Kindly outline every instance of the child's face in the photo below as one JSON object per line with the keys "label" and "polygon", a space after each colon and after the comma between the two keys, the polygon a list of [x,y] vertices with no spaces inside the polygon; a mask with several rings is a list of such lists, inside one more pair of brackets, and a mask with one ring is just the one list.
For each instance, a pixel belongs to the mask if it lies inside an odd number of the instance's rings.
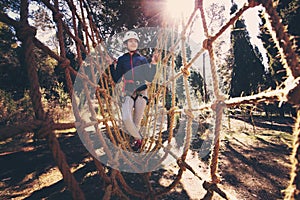
{"label": "child's face", "polygon": [[132,38],[128,40],[127,43],[127,47],[129,51],[133,51],[137,50],[138,46],[138,41],[135,39]]}

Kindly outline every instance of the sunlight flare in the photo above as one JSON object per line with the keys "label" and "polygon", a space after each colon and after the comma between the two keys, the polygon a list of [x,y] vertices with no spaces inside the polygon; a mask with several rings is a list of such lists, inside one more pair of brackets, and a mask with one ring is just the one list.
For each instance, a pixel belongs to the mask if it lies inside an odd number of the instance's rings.
{"label": "sunlight flare", "polygon": [[194,0],[166,0],[165,7],[165,9],[164,7],[166,17],[172,20],[181,18],[183,15],[183,17],[187,17],[193,12],[194,6]]}

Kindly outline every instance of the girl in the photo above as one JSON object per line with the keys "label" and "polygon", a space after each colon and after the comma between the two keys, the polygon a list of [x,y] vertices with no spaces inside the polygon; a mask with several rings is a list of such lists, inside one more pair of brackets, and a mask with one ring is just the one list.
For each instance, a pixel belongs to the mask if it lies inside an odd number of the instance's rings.
{"label": "girl", "polygon": [[137,52],[138,46],[140,41],[137,33],[133,31],[129,31],[124,35],[123,42],[127,49],[129,51],[118,58],[117,65],[111,65],[110,68],[113,80],[115,83],[119,83],[123,80],[123,91],[125,94],[124,100],[121,107],[122,115],[122,119],[125,127],[128,132],[133,136],[135,140],[133,144],[133,150],[138,151],[142,144],[142,136],[139,131],[140,127],[141,120],[143,116],[145,108],[148,102],[147,91],[147,84],[153,80],[156,71],[157,55],[154,55],[152,58],[151,64],[149,64],[146,58]]}

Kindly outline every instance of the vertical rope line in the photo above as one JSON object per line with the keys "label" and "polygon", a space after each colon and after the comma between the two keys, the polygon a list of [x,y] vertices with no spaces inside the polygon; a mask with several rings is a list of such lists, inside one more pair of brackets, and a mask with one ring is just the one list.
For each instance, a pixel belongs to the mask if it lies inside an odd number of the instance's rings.
{"label": "vertical rope line", "polygon": [[199,6],[198,4],[199,8],[202,21],[202,23],[204,31],[205,37],[208,38],[210,37],[208,32],[208,28],[207,25],[204,11],[203,6],[203,0],[199,0]]}
{"label": "vertical rope line", "polygon": [[[173,79],[171,83],[171,110],[174,110],[176,97],[176,79]],[[176,113],[172,112],[170,114],[170,119],[169,134],[168,141],[169,145],[173,136],[173,128],[175,120],[175,114]],[[174,77],[175,69],[175,56],[174,52],[172,52],[171,63],[171,76]],[[174,33],[172,33],[171,40],[173,42],[175,38],[174,37]]]}
{"label": "vertical rope line", "polygon": [[42,99],[42,95],[40,91],[40,86],[38,77],[37,72],[37,66],[36,62],[34,58],[34,53],[33,48],[34,50],[33,37],[34,37],[36,33],[36,29],[33,28],[29,26],[28,21],[28,3],[26,0],[22,0],[21,3],[21,8],[20,12],[22,27],[19,29],[17,29],[17,34],[23,44],[22,43],[22,48],[24,55],[25,66],[27,70],[28,79],[30,84],[30,96],[32,101],[33,107],[35,114],[36,119],[40,120],[44,120],[46,119],[46,115],[44,110],[43,107],[41,99]]}
{"label": "vertical rope line", "polygon": [[[154,84],[152,88],[153,92],[155,92],[154,97],[155,98],[156,102],[160,102],[160,94],[164,95],[164,94],[163,91],[165,89],[165,85],[161,83],[165,81],[166,75],[166,71],[165,67],[161,68],[157,68],[158,72],[156,74],[155,80],[154,82],[158,83],[161,85]],[[144,160],[147,162],[154,156],[156,151],[161,147],[162,143],[162,133],[163,123],[160,124],[160,129],[156,144],[155,145],[152,150],[152,153],[148,153]],[[169,41],[163,38],[168,38],[168,32],[164,30],[159,33],[159,41],[157,45],[157,49],[166,49]],[[165,112],[161,110],[160,110],[158,115],[157,114],[154,115],[156,116],[162,116],[162,120],[160,121],[164,122],[164,118]],[[151,143],[149,147],[149,151],[152,146],[154,142],[154,138],[156,134],[154,129],[152,136],[153,135],[151,139]],[[167,157],[167,153],[165,153],[162,157],[158,163],[159,163],[163,162],[166,158]],[[158,110],[159,110],[158,103],[156,106],[156,114]],[[163,95],[163,102],[162,106],[165,106],[164,96]],[[154,167],[152,168],[155,169],[159,166],[158,165]],[[161,80],[161,75],[163,78],[163,80]],[[149,126],[151,123],[151,121],[149,121]],[[156,117],[155,120],[156,122]]]}
{"label": "vertical rope line", "polygon": [[[168,44],[168,40],[164,40],[164,38],[168,38],[167,32],[166,31],[161,34],[162,38],[161,36],[160,41],[161,47],[164,47],[164,49],[168,49],[166,48]],[[173,133],[173,129],[170,127],[174,127],[173,126],[172,118],[171,117],[170,123],[168,139],[168,143],[169,145],[172,138]],[[159,136],[159,137],[154,149],[154,151],[155,151],[161,147],[162,145],[162,134],[160,131]],[[160,164],[161,163],[167,158],[168,154],[168,152],[165,152],[163,156],[161,158],[158,163],[160,163],[153,168],[156,169]],[[173,31],[171,34],[171,42],[173,42]],[[153,156],[151,155],[155,155],[155,152],[153,152],[149,157],[149,159]],[[167,62],[166,59],[164,62]],[[167,64],[165,63],[164,64],[167,66]],[[172,59],[173,61],[173,57],[172,55]],[[172,65],[173,67],[173,62]],[[164,77],[166,77],[165,75]],[[157,96],[156,97],[157,99]]]}
{"label": "vertical rope line", "polygon": [[[79,0],[81,12],[81,21],[84,31],[85,29],[85,34],[86,42],[87,52],[90,53],[89,39],[89,35],[86,25],[85,18],[86,20],[83,7],[83,4],[82,0]],[[87,11],[87,8],[86,9]]]}
{"label": "vertical rope line", "polygon": [[[175,187],[179,182],[182,176],[184,169],[181,165],[175,180],[167,187],[166,188],[161,190],[156,193],[156,198],[165,194]],[[175,87],[175,83],[176,79],[173,79],[172,82],[172,109],[174,108],[175,102],[175,96],[176,92]],[[171,119],[169,136],[168,141],[169,145],[172,138],[170,135],[173,135],[173,128],[172,130],[174,119],[174,112],[172,112]],[[172,71],[172,77],[174,77],[175,63],[175,56],[173,50],[172,53],[171,61]],[[189,144],[186,143],[185,150],[181,158],[182,160],[186,160],[185,159],[189,145]],[[187,130],[187,140],[191,139],[190,138],[190,130]],[[190,18],[190,20],[191,20],[196,11],[196,8]],[[183,44],[182,48],[183,52],[185,51],[184,46]],[[167,151],[165,155],[166,155],[170,152]],[[186,57],[182,59],[186,61]],[[188,26],[185,27],[185,28],[186,29]],[[181,36],[184,35],[183,33]],[[174,38],[173,37],[172,42]],[[179,39],[184,39],[182,38],[181,38]]]}
{"label": "vertical rope line", "polygon": [[84,200],[85,198],[84,194],[80,188],[78,183],[73,175],[70,170],[70,168],[66,160],[65,155],[62,150],[61,151],[60,145],[54,133],[53,134],[49,134],[48,141],[50,148],[51,148],[53,157],[57,164],[59,169],[63,176],[63,180],[66,182],[68,187],[72,194],[73,199],[77,199]]}
{"label": "vertical rope line", "polygon": [[[215,111],[216,115],[215,125],[214,138],[214,144],[213,151],[211,155],[211,159],[210,168],[211,178],[213,183],[218,183],[219,179],[217,175],[218,161],[218,157],[220,145],[220,135],[221,125],[223,110],[223,106],[221,106],[221,102],[224,100],[221,94],[220,94],[218,77],[217,74],[214,56],[213,47],[213,41],[211,41],[206,22],[205,15],[203,8],[203,0],[200,0],[200,10],[204,31],[207,38],[202,45],[208,50],[210,58],[211,71],[213,82],[213,88],[214,94],[216,98],[216,107]],[[213,194],[213,192],[211,196],[212,198]]]}
{"label": "vertical rope line", "polygon": [[[92,102],[90,96],[90,92],[87,86],[87,85],[86,81],[82,80],[83,82],[83,88],[85,96],[86,97],[89,109],[90,112],[93,120],[95,120],[97,119],[95,111],[93,107]],[[109,149],[104,139],[102,134],[100,133],[99,128],[97,123],[94,127],[96,131],[96,133],[101,142],[110,161],[114,160],[110,150]],[[94,72],[92,71],[92,81],[94,84],[96,81],[94,76]],[[80,68],[82,74],[86,75],[83,67]],[[108,131],[110,130],[108,126],[106,121],[104,122]],[[115,144],[115,140],[112,138],[111,138],[114,144]],[[100,95],[99,94],[96,89],[96,95]],[[93,65],[92,65],[90,67],[93,71]]]}
{"label": "vertical rope line", "polygon": [[213,151],[211,156],[210,167],[210,172],[213,184],[214,183],[219,183],[219,178],[217,175],[218,163],[218,159],[220,144],[220,138],[221,124],[223,112],[223,106],[221,102],[218,102],[216,106],[216,118],[215,122],[214,139],[214,144]]}
{"label": "vertical rope line", "polygon": [[[188,85],[188,81],[189,73],[188,74],[187,71],[183,75],[184,82],[183,83],[184,85],[187,102],[187,106],[188,106],[186,114],[187,114],[186,131],[186,140],[182,156],[181,157],[182,160],[184,161],[187,155],[188,149],[189,151],[191,136],[191,127],[193,118],[194,118],[192,113],[190,110],[192,109],[192,105],[191,100],[190,93]],[[182,53],[183,65],[184,67],[187,63],[186,51],[185,44],[186,38],[183,34],[182,37]]]}
{"label": "vertical rope line", "polygon": [[61,14],[58,7],[57,9],[56,6],[51,4],[49,0],[40,0],[52,11],[53,15],[53,18],[55,22],[59,20],[60,20],[61,25],[64,30],[73,40],[77,42],[77,43],[80,47],[83,52],[87,53],[83,44],[82,41],[71,32],[67,24],[63,22],[63,20],[58,18],[62,18],[63,16],[62,12]]}
{"label": "vertical rope line", "polygon": [[151,172],[148,172],[144,174],[140,174],[144,177],[143,178],[148,190],[147,199],[151,198],[151,199],[155,200],[156,199],[153,192],[154,192],[154,191],[151,184],[150,180]]}
{"label": "vertical rope line", "polygon": [[[112,123],[114,131],[114,135],[113,134],[110,127],[107,120],[106,122],[105,120],[104,124],[108,133],[109,137],[114,145],[117,145],[116,141],[114,137],[115,134],[115,136],[118,142],[122,144],[122,147],[126,148],[125,147],[123,141],[122,143],[123,139],[122,136],[120,134],[120,130],[117,128],[115,127],[118,127],[114,118],[114,115],[112,111],[112,108],[108,106],[105,109],[106,109],[106,113],[105,111],[102,105],[101,98],[101,96],[99,90],[96,90],[96,96],[98,100],[98,104],[101,105],[100,110],[103,116],[105,116],[105,112],[110,118],[110,122]],[[108,89],[107,78],[104,77],[103,76],[104,69],[103,68],[102,70],[100,65],[100,80],[102,85],[105,83]],[[104,94],[103,92],[104,97],[105,105],[110,105],[110,104],[107,91]],[[102,52],[100,48],[98,48],[101,53],[102,55],[102,59],[105,60],[103,57],[104,56],[107,54],[102,54],[104,52]],[[92,78],[96,83],[96,78],[93,72],[92,74]],[[103,66],[107,65],[106,64],[106,62],[104,62]],[[130,144],[127,144],[127,148],[128,146]]]}
{"label": "vertical rope line", "polygon": [[[172,46],[169,48],[170,52],[166,54],[165,58],[164,56],[164,61],[162,62],[166,62],[171,57],[173,52],[177,47],[180,44],[181,38],[178,38],[176,42],[174,42]],[[191,14],[187,23],[184,27],[181,33],[181,35],[185,35],[188,27],[190,26],[196,14],[197,10],[198,9],[194,9],[193,13]]]}
{"label": "vertical rope line", "polygon": [[[95,26],[93,22],[92,23],[93,19],[92,21],[92,15],[89,13],[88,12],[89,25],[91,32],[92,36],[91,34],[91,38],[93,45],[94,49],[95,48],[97,43],[95,41],[95,37],[97,39],[95,34],[94,31],[94,26]],[[87,28],[86,31],[88,31]]]}
{"label": "vertical rope line", "polygon": [[[60,162],[58,162],[58,164],[59,168],[63,175],[65,180],[67,181],[68,186],[72,192],[72,194],[73,198],[84,199],[85,199],[84,195],[70,170],[63,153],[61,150],[56,151],[60,153],[63,155],[58,155],[53,152],[53,154],[57,161],[60,161],[57,159],[61,158]],[[58,29],[58,35],[60,50],[60,56],[66,59],[66,54],[63,39],[63,31],[62,18],[61,20],[62,15],[60,14],[59,13],[59,9],[58,0],[55,0],[54,3],[55,12],[53,12],[54,16],[54,20],[56,21]],[[68,67],[66,67],[65,71],[67,83],[67,85],[69,92],[71,99],[73,95],[73,91],[71,78],[70,73]],[[59,144],[56,137],[50,135],[49,141],[49,145],[52,146],[52,150],[54,147],[58,147]],[[75,116],[75,117],[79,118],[78,110],[77,110],[73,108],[77,108],[76,103],[72,100],[73,109]]]}
{"label": "vertical rope line", "polygon": [[191,132],[191,128],[193,117],[194,119],[192,112],[190,111],[191,107],[191,101],[189,92],[188,83],[188,77],[184,76],[184,85],[187,97],[188,105],[188,110],[186,111],[187,117],[186,134],[186,140],[183,152],[181,159],[184,161],[187,155],[188,150],[189,150],[191,138],[192,133]]}
{"label": "vertical rope line", "polygon": [[[76,9],[74,5],[73,0],[69,0],[71,1],[67,1],[71,10],[72,16],[73,29],[75,34],[75,37],[78,38],[79,38],[78,35],[78,30],[76,22]],[[81,68],[82,62],[82,56],[80,46],[79,47],[78,42],[79,41],[75,40],[77,54],[77,58],[78,64]]]}
{"label": "vertical rope line", "polygon": [[[83,6],[84,6],[87,13],[87,16],[89,20],[89,24],[91,29],[92,35],[94,32],[94,36],[92,38],[91,36],[93,42],[93,46],[94,48],[96,44],[99,44],[103,42],[103,40],[104,36],[101,36],[101,31],[99,30],[98,29],[95,23],[97,23],[93,18],[94,15],[93,15],[91,6],[89,1],[86,1],[82,0]],[[100,0],[99,3],[102,3]],[[96,41],[94,40],[96,37]]]}
{"label": "vertical rope line", "polygon": [[[169,130],[168,140],[168,144],[170,144],[172,137],[173,133],[173,129],[172,129],[174,121],[174,116],[175,115],[171,115],[170,125]],[[168,40],[162,38],[168,38],[167,32],[163,32],[166,34],[162,34],[162,36],[160,39],[161,42],[160,43],[162,48],[165,44],[165,48],[168,44]],[[160,131],[160,134],[154,150],[156,150],[161,147],[163,147],[162,142],[162,135]],[[175,64],[174,59],[175,58],[174,51],[171,58],[172,64],[171,62],[172,69],[172,73],[174,73]],[[161,158],[158,163],[162,163],[167,157],[169,153],[168,151],[165,151],[164,155]],[[175,104],[175,92],[173,94],[173,91],[175,91],[175,86],[173,87],[172,88],[172,99],[174,96],[174,100],[172,103],[172,108]],[[171,43],[174,42],[174,32],[172,32],[171,35]],[[149,156],[147,156],[147,159],[149,159],[153,156],[151,155],[155,155],[154,152]],[[167,65],[167,60],[164,60],[164,65]],[[165,79],[167,77],[164,73],[163,76]],[[159,165],[159,164],[154,167],[155,170]],[[164,78],[163,82],[167,82],[166,81]],[[156,95],[156,97],[157,99],[159,95]],[[173,123],[172,120],[172,116],[173,116]],[[162,85],[166,86],[166,84],[164,84]],[[164,72],[165,71],[166,73],[166,70],[162,71]],[[162,92],[159,90],[160,91],[159,94]],[[166,51],[165,54],[167,53]],[[173,80],[174,82],[174,79]]]}
{"label": "vertical rope line", "polygon": [[210,58],[211,69],[212,75],[214,92],[217,99],[221,98],[220,97],[219,92],[219,87],[217,73],[215,64],[214,59],[213,49],[212,42],[210,39],[210,36],[208,32],[208,29],[207,25],[204,11],[203,6],[203,0],[199,0],[200,4],[199,5],[200,12],[205,35],[207,39],[205,40],[203,45],[204,47],[204,48],[208,49]]}
{"label": "vertical rope line", "polygon": [[[160,79],[159,75],[161,74],[162,68],[158,68],[159,63],[157,63],[156,68],[156,74],[152,82],[151,86],[148,90],[149,92],[150,102],[148,106],[146,108],[144,113],[150,113],[145,115],[147,117],[142,120],[142,121],[146,128],[145,132],[147,137],[146,142],[149,141],[149,137],[150,139],[150,144],[148,148],[148,152],[152,148],[154,140],[153,139],[156,135],[157,124],[158,120],[157,120],[159,116],[158,115],[152,113],[157,113],[159,110],[159,106],[160,98],[159,100],[160,92]],[[162,49],[162,39],[163,31],[158,32],[158,39],[156,47],[156,49]],[[158,140],[159,140],[161,136],[161,132],[163,124],[162,122],[159,127],[160,131],[159,132]],[[153,129],[151,134],[150,132],[150,127],[153,122]],[[155,146],[154,150],[155,152],[156,148]],[[150,161],[146,159],[146,162]],[[150,156],[149,159],[151,158]]]}
{"label": "vertical rope line", "polygon": [[[99,40],[98,43],[95,41],[96,35],[95,37],[95,32],[97,32],[97,29],[94,23],[93,24],[93,20],[92,15],[93,15],[90,10],[91,10],[91,8],[88,3],[89,2],[86,2],[82,0],[81,1],[82,4],[83,2],[83,5],[87,14],[88,21],[89,27],[91,34],[89,34],[88,27],[87,28],[87,23],[85,23],[85,18],[82,19],[84,19],[83,24],[84,22],[84,29],[86,30],[87,38],[88,41],[88,36],[91,40],[92,44],[94,48],[99,44]],[[90,52],[90,49],[87,50]]]}
{"label": "vertical rope line", "polygon": [[[119,128],[115,119],[113,109],[112,111],[112,106],[106,106],[106,108],[103,107],[103,104],[101,100],[102,99],[98,88],[96,91],[96,95],[102,116],[108,115],[114,131],[114,134],[113,134],[109,125],[108,126],[108,121],[105,121],[104,124],[108,133],[109,137],[113,143],[113,144],[117,145],[116,140],[121,144],[123,149],[129,148],[129,143],[123,142],[123,141],[128,139],[125,133],[121,132]],[[96,52],[99,52],[96,54],[95,63],[97,63],[100,59],[102,62],[102,67],[98,64],[96,64],[96,67],[99,72],[100,80],[100,84],[105,88],[109,88],[108,81],[110,74],[104,76],[105,71],[104,66],[107,66],[108,64],[106,61],[105,56],[108,56],[108,54],[105,47],[104,47],[101,42],[100,46],[96,47]],[[105,89],[107,90],[103,93],[105,105],[110,105],[111,103],[111,98],[109,98],[109,89]],[[94,73],[92,73],[92,78],[96,83],[96,78]],[[120,116],[118,112],[118,116],[120,119]],[[95,66],[92,63],[91,66]],[[101,50],[102,48],[103,46],[103,50]],[[97,55],[99,54],[100,56]]]}

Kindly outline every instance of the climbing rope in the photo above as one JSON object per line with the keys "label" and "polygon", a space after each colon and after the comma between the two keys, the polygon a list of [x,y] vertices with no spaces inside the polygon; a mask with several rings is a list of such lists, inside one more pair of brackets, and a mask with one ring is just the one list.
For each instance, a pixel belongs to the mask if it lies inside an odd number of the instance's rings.
{"label": "climbing rope", "polygon": [[[64,154],[53,131],[77,127],[78,132],[82,133],[82,139],[89,150],[94,149],[88,128],[92,128],[110,162],[110,173],[106,173],[106,168],[97,158],[97,152],[90,151],[99,175],[106,184],[103,199],[109,199],[115,195],[128,200],[130,195],[143,199],[150,198],[155,199],[171,191],[180,181],[184,171],[188,170],[201,180],[203,180],[186,161],[192,135],[192,122],[197,117],[195,113],[206,110],[213,110],[215,118],[214,139],[212,147],[210,166],[210,180],[205,180],[202,187],[208,191],[203,199],[212,199],[214,193],[219,194],[223,199],[228,199],[226,193],[219,188],[218,163],[218,157],[220,146],[220,137],[222,117],[225,107],[231,107],[246,103],[255,104],[262,101],[299,102],[299,96],[295,95],[299,89],[299,83],[300,71],[298,62],[299,58],[295,52],[271,0],[251,0],[245,5],[214,35],[209,35],[203,4],[203,0],[195,0],[195,8],[186,23],[181,24],[182,30],[178,38],[174,33],[170,34],[163,31],[159,33],[156,49],[168,49],[160,58],[157,68],[157,74],[149,90],[150,101],[141,125],[145,127],[144,133],[147,137],[141,147],[146,154],[141,160],[131,154],[130,137],[119,128],[122,123],[120,108],[120,90],[113,84],[110,73],[106,71],[108,64],[104,58],[109,55],[100,32],[93,21],[93,16],[89,3],[84,0],[77,0],[79,9],[72,0],[66,1],[70,11],[72,24],[72,31],[63,19],[58,0],[51,1],[47,0],[40,1],[53,13],[53,19],[56,24],[59,47],[59,54],[53,51],[35,37],[36,29],[28,24],[28,1],[21,0],[20,21],[14,20],[0,12],[0,20],[14,27],[22,44],[26,69],[30,78],[30,95],[35,113],[35,121],[14,127],[7,127],[12,130],[10,135],[1,133],[1,139],[17,134],[22,131],[35,131],[38,137],[47,137],[53,156],[74,199],[85,199],[84,194],[70,170]],[[220,90],[214,53],[214,42],[248,9],[259,5],[264,6],[270,18],[268,23],[270,31],[282,58],[288,77],[285,87],[272,91],[267,91],[245,97],[226,99]],[[72,106],[76,121],[72,123],[54,123],[52,116],[47,115],[42,105],[40,88],[33,51],[34,46],[42,50],[51,57],[58,61],[59,65],[65,72],[65,77],[69,94],[72,99]],[[147,193],[132,188],[120,171],[116,170],[123,162],[134,171],[142,173],[144,169],[138,168],[145,163],[150,164],[159,149],[164,150],[157,165],[151,167],[155,169],[170,156],[176,160],[179,168],[174,180],[166,187],[162,189],[154,189],[151,183],[151,171],[141,175],[147,187]],[[209,52],[213,87],[214,101],[194,108],[191,99],[188,79],[190,68],[205,50]],[[186,46],[186,33],[198,11],[200,12],[205,39],[201,48],[191,59],[187,59]],[[185,141],[181,155],[172,152],[171,142],[174,135],[175,117],[178,112],[186,117]],[[72,68],[70,60],[67,60],[64,34],[68,35],[76,44],[77,63],[81,66],[84,62],[89,68],[90,74],[82,67],[78,72]],[[183,84],[187,105],[183,110],[176,107],[176,79],[183,77]],[[81,102],[71,77],[76,76],[82,83],[82,94],[85,98],[84,102],[89,114],[89,120],[85,119],[78,106]],[[299,163],[293,161],[293,174],[289,191],[299,191],[299,184],[295,183]],[[293,156],[296,161],[296,151],[299,147],[299,129],[300,113],[294,130],[296,141],[294,145]],[[177,72],[175,68],[176,50],[180,49],[182,60],[182,68]],[[168,137],[165,145],[163,140],[164,122],[168,114],[170,118],[170,124],[167,131]],[[167,88],[171,88],[171,106],[170,110],[165,110]],[[79,37],[78,23],[82,25],[84,34],[84,42]],[[95,55],[89,61],[83,60],[82,53]],[[121,149],[115,152],[111,149],[109,143]],[[168,43],[168,36],[172,42],[171,47]],[[98,112],[94,109],[97,102]],[[286,195],[287,200],[293,196]]]}

